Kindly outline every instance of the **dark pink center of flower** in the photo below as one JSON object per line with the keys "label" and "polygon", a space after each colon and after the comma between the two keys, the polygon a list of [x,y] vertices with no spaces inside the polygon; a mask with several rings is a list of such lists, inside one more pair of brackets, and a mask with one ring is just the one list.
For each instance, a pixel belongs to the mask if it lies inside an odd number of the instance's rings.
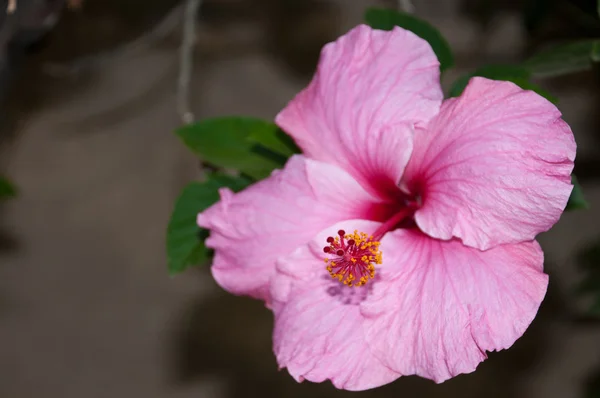
{"label": "dark pink center of flower", "polygon": [[382,253],[380,249],[380,240],[386,232],[390,231],[413,214],[415,209],[414,205],[403,206],[403,207],[389,218],[371,235],[355,230],[353,234],[348,234],[343,230],[339,230],[336,237],[331,236],[326,239],[327,245],[322,249],[326,255],[325,261],[327,270],[332,278],[337,279],[345,285],[350,287],[357,286],[362,286],[375,277],[375,266],[382,264]]}

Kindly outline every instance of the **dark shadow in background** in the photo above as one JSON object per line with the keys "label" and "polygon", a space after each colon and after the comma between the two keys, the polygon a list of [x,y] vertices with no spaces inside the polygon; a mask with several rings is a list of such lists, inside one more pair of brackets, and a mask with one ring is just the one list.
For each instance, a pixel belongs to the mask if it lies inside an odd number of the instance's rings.
{"label": "dark shadow in background", "polygon": [[582,398],[600,398],[600,367],[596,368],[586,380],[584,384],[584,394]]}
{"label": "dark shadow in background", "polygon": [[[584,314],[581,318],[583,323],[597,328],[600,327],[600,236],[599,239],[581,250],[577,258],[577,263],[582,273],[582,279],[577,290],[578,294],[584,296],[590,296],[592,308],[595,308],[594,315]],[[600,398],[600,367],[592,369],[584,384],[584,394],[583,398]]]}
{"label": "dark shadow in background", "polygon": [[[19,242],[15,234],[8,230],[6,226],[0,225],[0,256],[7,253],[11,253],[19,249]],[[3,211],[2,206],[0,203],[0,217],[2,217],[2,213]]]}
{"label": "dark shadow in background", "polygon": [[[306,80],[310,78],[314,71],[322,46],[338,37],[342,33],[339,29],[339,15],[340,11],[333,3],[323,0],[245,0],[231,1],[207,0],[202,3],[200,23],[226,35],[227,30],[240,25],[254,24],[262,32],[263,42],[259,43],[259,51],[264,51],[271,55],[274,59],[294,77]],[[238,49],[237,53],[245,49]]]}
{"label": "dark shadow in background", "polygon": [[[157,92],[174,91],[176,84],[181,28],[180,15],[183,10],[183,0],[86,0],[82,9],[62,11],[58,25],[44,35],[39,34],[26,42],[21,34],[11,41],[8,58],[11,64],[10,71],[3,72],[4,80],[11,83],[2,89],[10,100],[3,105],[3,117],[0,126],[0,145],[9,143],[15,138],[21,122],[28,119],[28,115],[48,102],[76,101],[78,96],[93,85],[103,64],[133,48],[148,47],[165,47],[165,55],[174,58],[173,68],[145,91],[112,109],[105,110],[69,123],[80,124],[83,132],[90,132],[85,126],[117,123],[137,112],[153,98],[160,98]],[[196,49],[198,64],[208,66],[216,58],[244,56],[249,53],[268,52],[292,77],[308,80],[313,72],[322,46],[340,35],[337,20],[338,10],[329,2],[317,0],[242,0],[234,1],[204,0],[200,12],[200,24],[210,30],[217,44],[199,42]],[[241,24],[253,25],[262,33],[260,42],[237,45],[229,38]],[[166,27],[167,33],[157,32],[157,26]]]}
{"label": "dark shadow in background", "polygon": [[[8,67],[0,71],[2,75],[0,81],[6,82],[0,87],[7,101],[2,102],[0,124],[0,150],[11,143],[17,136],[21,123],[28,119],[28,115],[47,104],[76,99],[80,93],[94,83],[96,76],[93,62],[85,63],[85,67],[73,73],[65,72],[64,76],[54,76],[48,72],[48,65],[59,64],[68,69],[97,54],[110,54],[111,50],[133,40],[152,28],[179,0],[85,0],[85,6],[77,10],[64,10],[55,13],[59,18],[58,24],[51,29],[43,30],[44,18],[51,13],[45,10],[44,1],[20,0],[16,14],[8,18],[26,19],[30,21],[26,28],[15,29],[3,53]],[[61,4],[63,1],[53,0],[46,3]],[[4,24],[0,28],[8,30],[8,25]],[[28,2],[33,5],[27,8]]]}

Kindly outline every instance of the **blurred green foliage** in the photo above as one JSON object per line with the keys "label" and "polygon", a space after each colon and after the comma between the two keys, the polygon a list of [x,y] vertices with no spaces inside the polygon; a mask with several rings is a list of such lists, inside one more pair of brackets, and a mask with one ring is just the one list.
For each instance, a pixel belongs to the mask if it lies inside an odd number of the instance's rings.
{"label": "blurred green foliage", "polygon": [[300,151],[291,138],[273,123],[256,118],[233,116],[208,119],[182,127],[175,132],[186,146],[200,157],[202,161],[218,170],[230,170],[240,175],[236,177],[211,172],[204,183],[194,182],[185,187],[176,202],[167,230],[167,243],[168,267],[171,275],[177,274],[192,266],[206,262],[210,257],[210,252],[205,246],[206,231],[198,227],[196,221],[197,214],[209,207],[219,200],[218,189],[225,186],[236,192],[256,181],[268,177],[272,171],[283,166],[290,156]]}
{"label": "blurred green foliage", "polygon": [[554,45],[535,54],[522,64],[536,77],[554,77],[578,72],[591,69],[596,58],[597,46],[600,45],[600,40],[590,40],[586,39]]}
{"label": "blurred green foliage", "polygon": [[578,181],[575,175],[572,175],[572,183],[574,186],[570,197],[565,210],[576,210],[587,209],[589,206],[587,202],[584,197],[582,189],[578,182]]}
{"label": "blurred green foliage", "polygon": [[0,200],[4,200],[16,196],[16,189],[14,185],[7,179],[3,177],[0,176]]}
{"label": "blurred green foliage", "polygon": [[267,177],[275,169],[283,165],[289,156],[297,150],[290,140],[274,123],[255,118],[234,116],[208,119],[182,127],[175,132],[181,138],[185,145],[207,163],[217,168],[233,169],[255,180]]}
{"label": "blurred green foliage", "polygon": [[192,182],[185,187],[176,201],[168,227],[166,240],[169,272],[172,276],[179,273],[191,266],[199,265],[206,262],[210,257],[210,252],[203,243],[208,233],[197,225],[197,215],[219,200],[218,189],[226,187],[236,192],[246,187],[252,182],[248,179],[243,177],[235,177],[214,173],[207,176],[206,182]]}

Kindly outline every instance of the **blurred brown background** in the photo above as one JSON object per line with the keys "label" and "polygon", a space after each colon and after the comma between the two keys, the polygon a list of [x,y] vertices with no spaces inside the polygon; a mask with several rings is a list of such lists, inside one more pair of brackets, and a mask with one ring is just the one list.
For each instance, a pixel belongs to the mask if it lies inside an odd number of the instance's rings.
{"label": "blurred brown background", "polygon": [[[164,230],[175,199],[183,185],[199,176],[198,160],[171,133],[181,122],[175,106],[183,4],[174,0],[84,0],[82,7],[57,13],[63,1],[21,0],[15,15],[2,17],[1,45],[6,47],[12,33],[59,15],[56,26],[26,54],[17,47],[0,55],[1,87],[5,98],[0,115],[0,168],[19,186],[20,195],[0,208],[0,398],[190,397],[343,397],[353,393],[335,390],[330,384],[296,384],[286,371],[279,371],[271,351],[271,315],[260,303],[226,294],[214,283],[205,267],[169,279],[166,269]],[[576,169],[592,209],[566,214],[553,230],[541,237],[551,278],[550,292],[532,326],[511,350],[492,354],[474,374],[460,376],[441,385],[409,376],[378,390],[352,394],[361,397],[504,397],[559,398],[582,397],[600,363],[600,322],[584,313],[587,304],[570,293],[578,278],[577,253],[600,240],[599,75],[596,70],[541,83],[560,99],[560,107],[574,131],[579,147]],[[395,1],[339,0],[204,0],[200,10],[190,103],[196,118],[230,114],[252,115],[270,119],[309,81],[321,46],[361,22],[364,9],[371,5],[395,6]],[[528,33],[523,22],[523,1],[412,0],[416,14],[441,29],[455,52],[457,67],[444,75],[445,88],[458,76],[488,62],[517,62],[537,47],[553,39],[599,36],[597,17],[583,11],[591,2],[556,1],[558,6]],[[34,13],[34,2],[46,1],[45,14]]]}

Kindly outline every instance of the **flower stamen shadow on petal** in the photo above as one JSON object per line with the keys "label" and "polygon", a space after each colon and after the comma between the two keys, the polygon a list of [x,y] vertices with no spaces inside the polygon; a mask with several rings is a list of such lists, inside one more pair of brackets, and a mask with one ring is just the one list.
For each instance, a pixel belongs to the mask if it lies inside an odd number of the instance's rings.
{"label": "flower stamen shadow on petal", "polygon": [[337,280],[323,274],[322,279],[327,283],[326,292],[332,299],[337,300],[343,305],[359,305],[366,300],[373,292],[376,285],[381,279],[381,275],[377,274],[369,284],[351,289],[344,285],[339,283]]}

